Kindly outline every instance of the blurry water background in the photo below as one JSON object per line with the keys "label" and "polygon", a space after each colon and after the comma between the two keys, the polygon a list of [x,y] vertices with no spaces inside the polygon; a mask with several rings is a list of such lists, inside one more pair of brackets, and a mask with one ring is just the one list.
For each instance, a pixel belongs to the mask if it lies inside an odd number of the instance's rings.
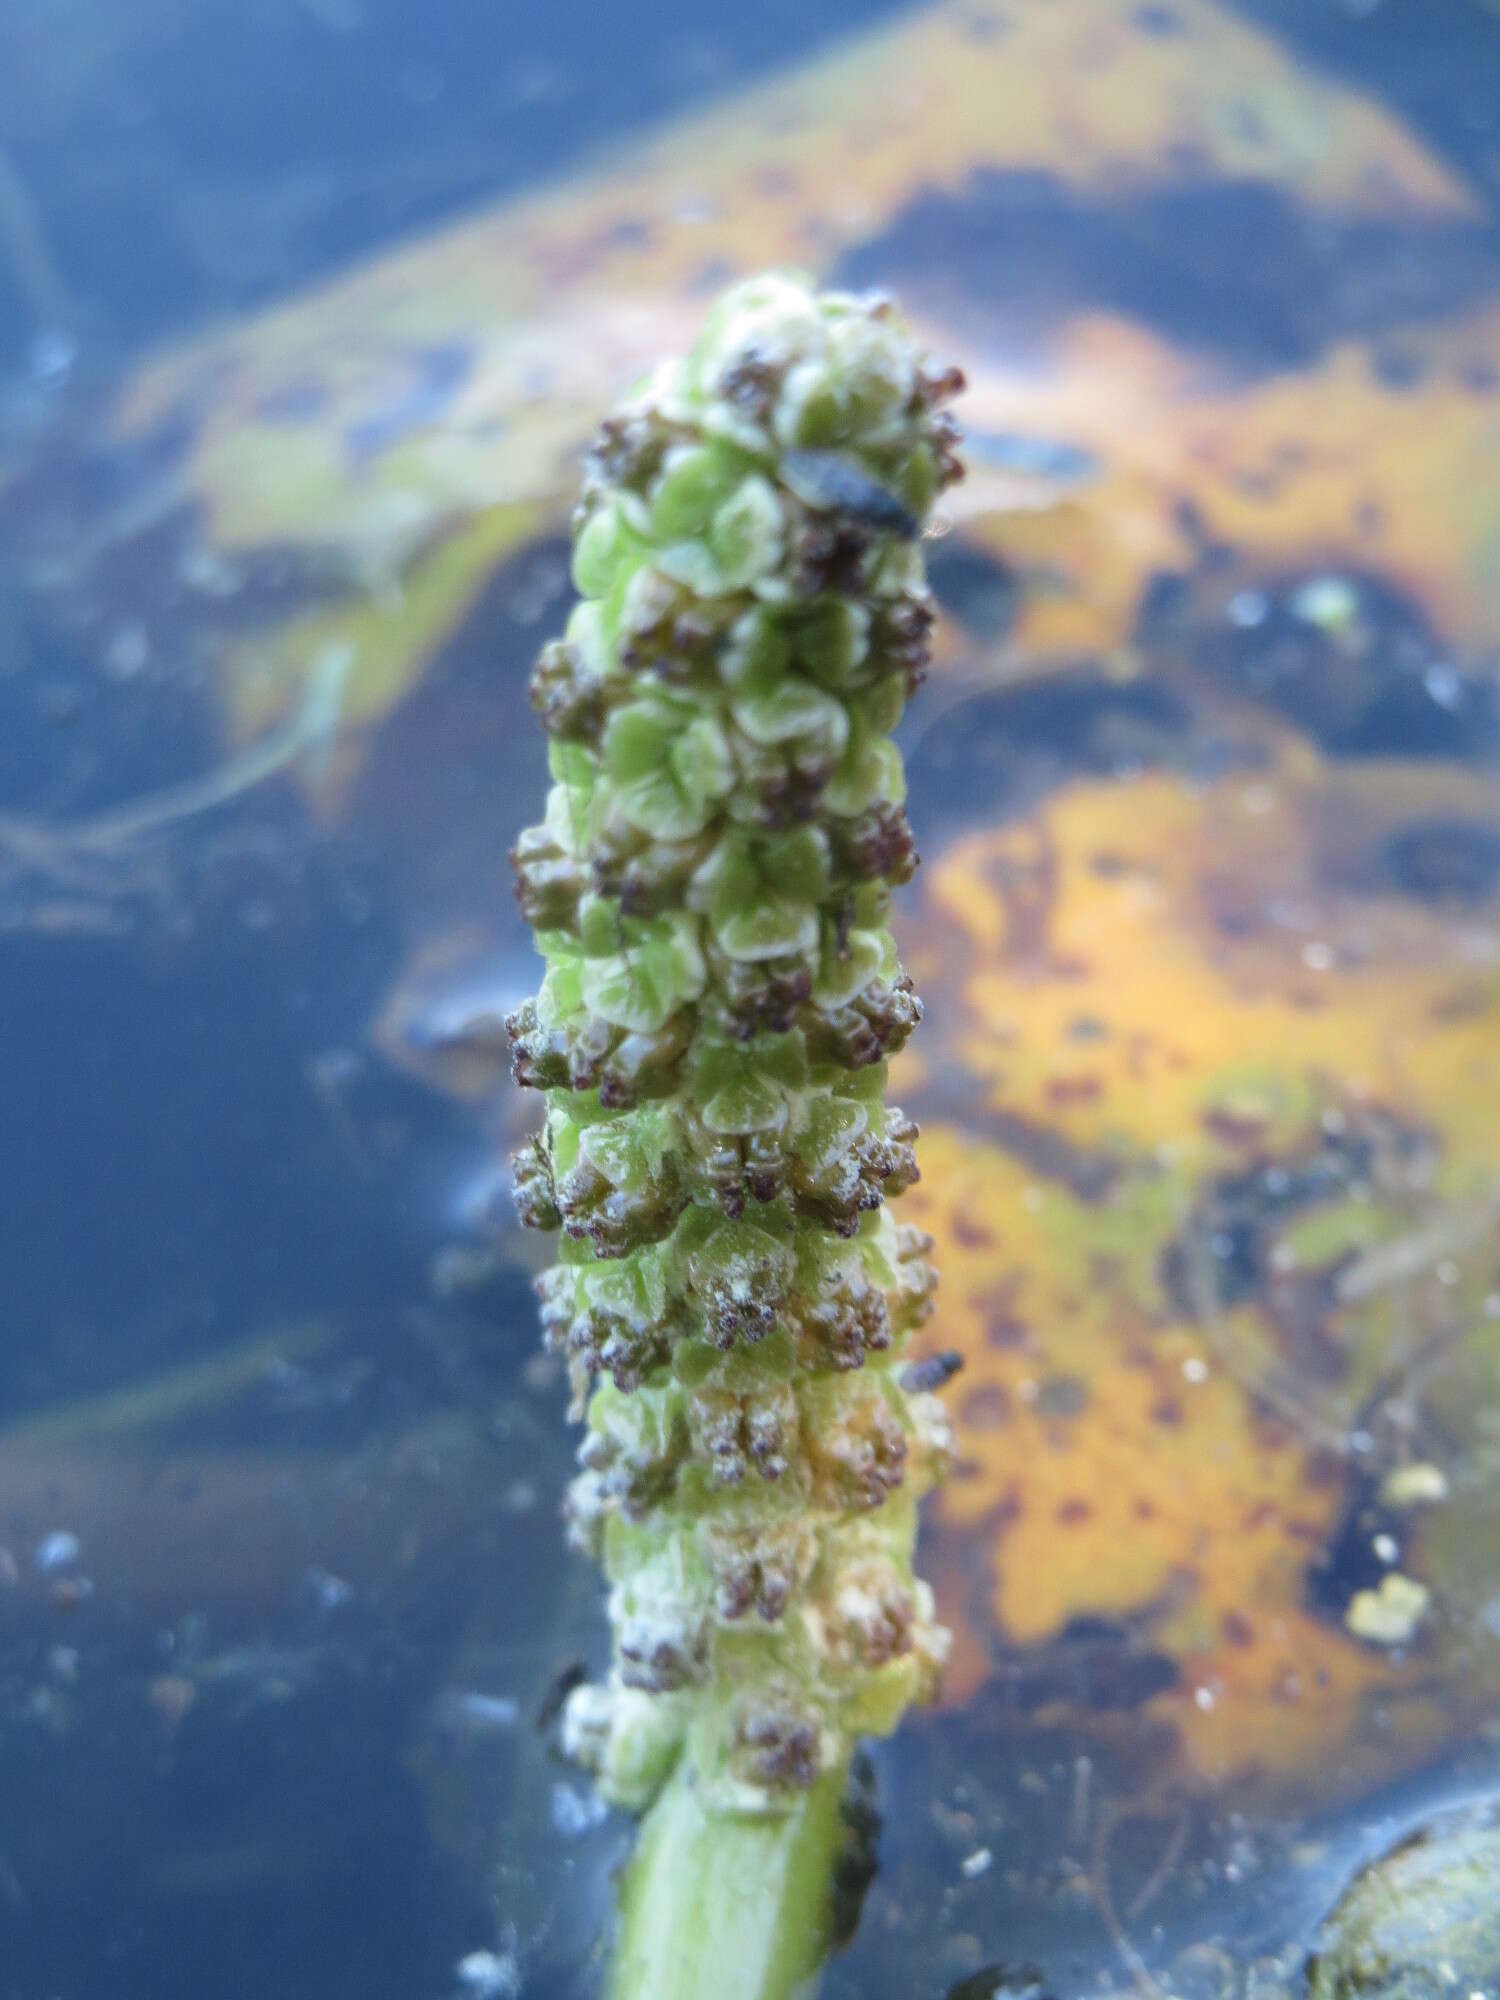
{"label": "blurry water background", "polygon": [[[734,8],[497,0],[8,0],[0,17],[0,1397],[0,2000],[580,1995],[593,1989],[611,1869],[629,1835],[550,1748],[547,1692],[602,1644],[597,1577],[563,1550],[557,1510],[572,1451],[503,1192],[504,1139],[529,1117],[498,1081],[495,1022],[534,977],[502,857],[542,785],[523,676],[567,599],[559,510],[526,526],[428,645],[402,642],[400,700],[347,698],[349,579],[377,627],[453,518],[433,501],[391,571],[292,500],[284,529],[236,540],[215,511],[237,476],[193,462],[198,431],[318,416],[329,393],[274,358],[209,348],[134,422],[119,409],[148,360],[492,202],[520,200],[684,115],[923,10],[828,0]],[[851,282],[895,284],[980,353],[1035,354],[1084,306],[1148,330],[1234,400],[1364,341],[1380,396],[1448,374],[1470,400],[1418,424],[1495,462],[1500,280],[1500,16],[1459,0],[1271,0],[1219,7],[1056,1],[1059,61],[1205,39],[1255,51],[1253,77],[1185,64],[1180,91],[1215,100],[1224,148],[1161,154],[1158,191],[1088,195],[1042,164],[926,181],[920,146],[862,241],[868,156],[833,155],[852,239],[831,260]],[[1190,466],[1169,524],[1190,554],[1130,558],[1149,584],[1112,637],[1107,616],[1060,642],[1046,616],[1112,560],[1087,498],[1099,454],[1058,415],[1029,437],[979,411],[975,462],[1007,520],[1012,483],[1044,482],[1024,560],[961,520],[933,569],[959,638],[911,740],[913,820],[929,852],[1014,824],[1062,784],[1168,769],[1196,787],[1290,757],[1309,796],[1324,851],[1363,813],[1384,875],[1489,977],[1500,867],[1495,775],[1498,512],[1456,547],[1419,482],[1401,585],[1381,578],[1376,514],[1258,558],[1194,519]],[[1080,1608],[1024,1644],[994,1625],[988,1549],[1010,1517],[976,1469],[984,1497],[938,1549],[945,1608],[966,1620],[965,1699],[915,1722],[874,1760],[881,1867],[829,1995],[986,1994],[985,1964],[1033,1962],[1054,1993],[1295,1991],[1299,1952],[1348,1867],[1430,1803],[1493,1782],[1483,1711],[1500,1613],[1492,1543],[1470,1545],[1455,1647],[1370,1679],[1356,1730],[1300,1790],[1234,1763],[1160,1795],[1132,1789],[1171,1735],[1163,1702],[1211,1712],[1219,1686],[1149,1589],[1137,1611]],[[1314,1458],[1303,1587],[1334,1660],[1366,1673],[1344,1610],[1370,1578],[1364,1486],[1336,1449]],[[477,364],[424,329],[414,368],[347,437],[354,489],[379,493],[387,448],[441,426]],[[1202,1182],[1226,1310],[1272,1283],[1255,1154],[1225,1108],[1243,1170]],[[217,665],[251,638],[328,607],[333,636],[291,702],[223,689]],[[1089,1160],[1003,1107],[965,1129],[1089,1200]],[[1269,1306],[1296,1397],[1340,1373],[1316,1314]],[[1422,1269],[1473,1254],[1475,1298],[1494,1302],[1493,1228],[1409,1224]],[[1062,1430],[1089,1392],[1061,1317],[1030,1391]],[[587,267],[558,253],[562,338],[588,341]],[[929,9],[995,62],[1005,9]],[[1015,1397],[981,1368],[963,1423],[1002,1430]],[[974,1352],[1005,1353],[1010,1322],[993,1273],[982,1312]],[[972,855],[946,879],[959,904],[1007,866]],[[1489,1477],[1480,1444],[1449,1427],[1454,1476]],[[1258,150],[1304,160],[1312,197],[1255,164]],[[1075,1507],[1120,1467],[1081,1453]],[[1446,524],[1461,451],[1430,474]],[[1340,147],[1364,161],[1340,220]],[[966,1119],[936,1085],[923,1119]],[[1036,680],[1022,600],[1041,605]],[[1339,894],[1374,893],[1345,853]],[[1044,999],[1087,1042],[1086,1009]],[[912,894],[912,938],[942,936]],[[725,148],[757,141],[731,107]],[[633,254],[625,223],[596,252]]]}

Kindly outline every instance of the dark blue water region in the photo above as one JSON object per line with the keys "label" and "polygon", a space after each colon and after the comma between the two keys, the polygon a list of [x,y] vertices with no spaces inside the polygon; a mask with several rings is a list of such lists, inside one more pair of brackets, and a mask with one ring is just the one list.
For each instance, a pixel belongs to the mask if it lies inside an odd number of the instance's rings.
{"label": "dark blue water region", "polygon": [[[240,310],[477,203],[550,177],[634,131],[769,69],[795,66],[826,42],[900,10],[893,0],[767,0],[751,8],[706,8],[692,0],[601,6],[594,0],[450,0],[416,8],[401,0],[294,0],[250,9],[150,0],[76,0],[62,28],[52,0],[9,0],[0,14],[0,171],[14,178],[63,296],[70,334],[106,344],[161,339],[204,315]],[[0,368],[23,362],[46,317],[48,280],[0,255]]]}

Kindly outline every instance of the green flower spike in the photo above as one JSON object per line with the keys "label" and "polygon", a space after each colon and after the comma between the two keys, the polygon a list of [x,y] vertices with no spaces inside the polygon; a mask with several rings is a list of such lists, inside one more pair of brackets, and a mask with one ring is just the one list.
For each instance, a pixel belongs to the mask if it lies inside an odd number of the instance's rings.
{"label": "green flower spike", "polygon": [[614,1980],[616,1998],[777,2000],[814,1972],[824,1946],[850,1758],[859,1736],[888,1732],[934,1684],[948,1641],[911,1566],[918,1505],[951,1456],[942,1407],[902,1377],[903,1348],[932,1305],[928,1238],[896,1224],[886,1204],[916,1177],[913,1125],[885,1102],[886,1062],[921,1016],[887,928],[890,890],[916,866],[892,730],[925,669],[932,616],[919,550],[927,508],[960,471],[947,404],[962,380],[930,370],[893,309],[774,275],[739,286],[718,303],[691,354],[666,365],[604,427],[591,453],[573,531],[578,607],[532,679],[554,778],[543,823],[521,835],[513,856],[520,898],[548,967],[540,994],[510,1021],[518,1080],[546,1091],[547,1117],[514,1169],[523,1220],[560,1233],[560,1258],[539,1283],[547,1343],[566,1356],[587,1432],[568,1506],[572,1539],[601,1558],[610,1583],[613,1669],[567,1702],[564,1739],[613,1801],[647,1815],[625,1890]]}

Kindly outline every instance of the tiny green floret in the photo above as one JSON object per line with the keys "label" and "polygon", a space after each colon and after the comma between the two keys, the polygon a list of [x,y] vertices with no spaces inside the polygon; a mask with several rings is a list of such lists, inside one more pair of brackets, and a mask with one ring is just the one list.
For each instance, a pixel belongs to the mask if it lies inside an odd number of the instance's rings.
{"label": "tiny green floret", "polygon": [[[586,1435],[568,1505],[572,1538],[602,1558],[610,1583],[613,1671],[568,1700],[564,1739],[614,1802],[654,1813],[640,1855],[697,1854],[717,1820],[745,1870],[818,1898],[794,1852],[832,1857],[831,1810],[857,1738],[886,1732],[933,1686],[948,1643],[912,1565],[918,1503],[952,1455],[946,1417],[933,1394],[902,1381],[903,1349],[931,1307],[930,1238],[895,1221],[887,1204],[916,1178],[913,1124],[886,1102],[886,1064],[922,1016],[888,928],[890,893],[917,865],[892,730],[926,669],[932,614],[919,541],[934,498],[960,474],[948,405],[962,378],[931,369],[889,303],[818,292],[780,274],[739,285],[716,306],[691,353],[662,367],[601,429],[574,519],[574,580],[582,600],[536,667],[531,695],[550,740],[551,790],[542,820],[513,852],[519,897],[548,968],[539,995],[510,1020],[517,1077],[546,1094],[543,1128],[515,1161],[516,1196],[525,1222],[561,1233],[558,1260],[539,1282],[546,1341],[567,1358]],[[618,1991],[670,1992],[654,1938],[671,1928],[671,1903],[639,1876],[629,1885]],[[756,1963],[792,1965],[800,1949],[770,1939]],[[695,1951],[714,1926],[693,1898]]]}

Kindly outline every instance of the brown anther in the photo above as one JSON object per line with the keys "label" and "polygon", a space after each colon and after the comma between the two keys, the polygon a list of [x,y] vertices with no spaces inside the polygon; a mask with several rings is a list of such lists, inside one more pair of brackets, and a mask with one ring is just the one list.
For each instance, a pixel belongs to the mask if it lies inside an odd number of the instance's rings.
{"label": "brown anther", "polygon": [[785,361],[752,344],[721,373],[717,386],[718,395],[754,422],[764,424],[772,413],[785,371]]}
{"label": "brown anther", "polygon": [[914,875],[919,859],[905,808],[883,802],[847,819],[832,819],[829,825],[830,846],[835,867],[855,881],[884,880],[893,885],[903,884]]}
{"label": "brown anther", "polygon": [[964,371],[956,365],[949,365],[934,373],[924,370],[919,373],[917,383],[918,393],[928,404],[939,404],[953,399],[965,391],[967,383]]}
{"label": "brown anther", "polygon": [[557,1229],[561,1220],[561,1213],[556,1199],[551,1162],[540,1141],[533,1137],[517,1150],[512,1159],[513,1197],[519,1220],[525,1227],[548,1231]]}
{"label": "brown anther", "polygon": [[717,1484],[739,1485],[752,1465],[763,1479],[774,1482],[787,1471],[796,1417],[795,1406],[787,1390],[768,1390],[757,1396],[721,1388],[707,1387],[697,1391],[688,1399],[687,1422],[694,1451],[708,1461]]}
{"label": "brown anther", "polygon": [[772,1786],[806,1790],[816,1781],[821,1765],[819,1724],[815,1715],[790,1705],[777,1704],[753,1711],[742,1719],[736,1734],[736,1763],[750,1781]]}
{"label": "brown anther", "polygon": [[809,1364],[847,1371],[862,1367],[868,1355],[888,1348],[892,1339],[889,1314],[884,1294],[857,1269],[847,1273],[815,1297],[794,1301],[791,1310],[798,1323],[803,1341],[810,1347]]}
{"label": "brown anther", "polygon": [[684,1616],[664,1616],[627,1618],[616,1637],[620,1678],[625,1684],[652,1692],[664,1692],[698,1683],[705,1677],[708,1661],[708,1641],[706,1631]]}

